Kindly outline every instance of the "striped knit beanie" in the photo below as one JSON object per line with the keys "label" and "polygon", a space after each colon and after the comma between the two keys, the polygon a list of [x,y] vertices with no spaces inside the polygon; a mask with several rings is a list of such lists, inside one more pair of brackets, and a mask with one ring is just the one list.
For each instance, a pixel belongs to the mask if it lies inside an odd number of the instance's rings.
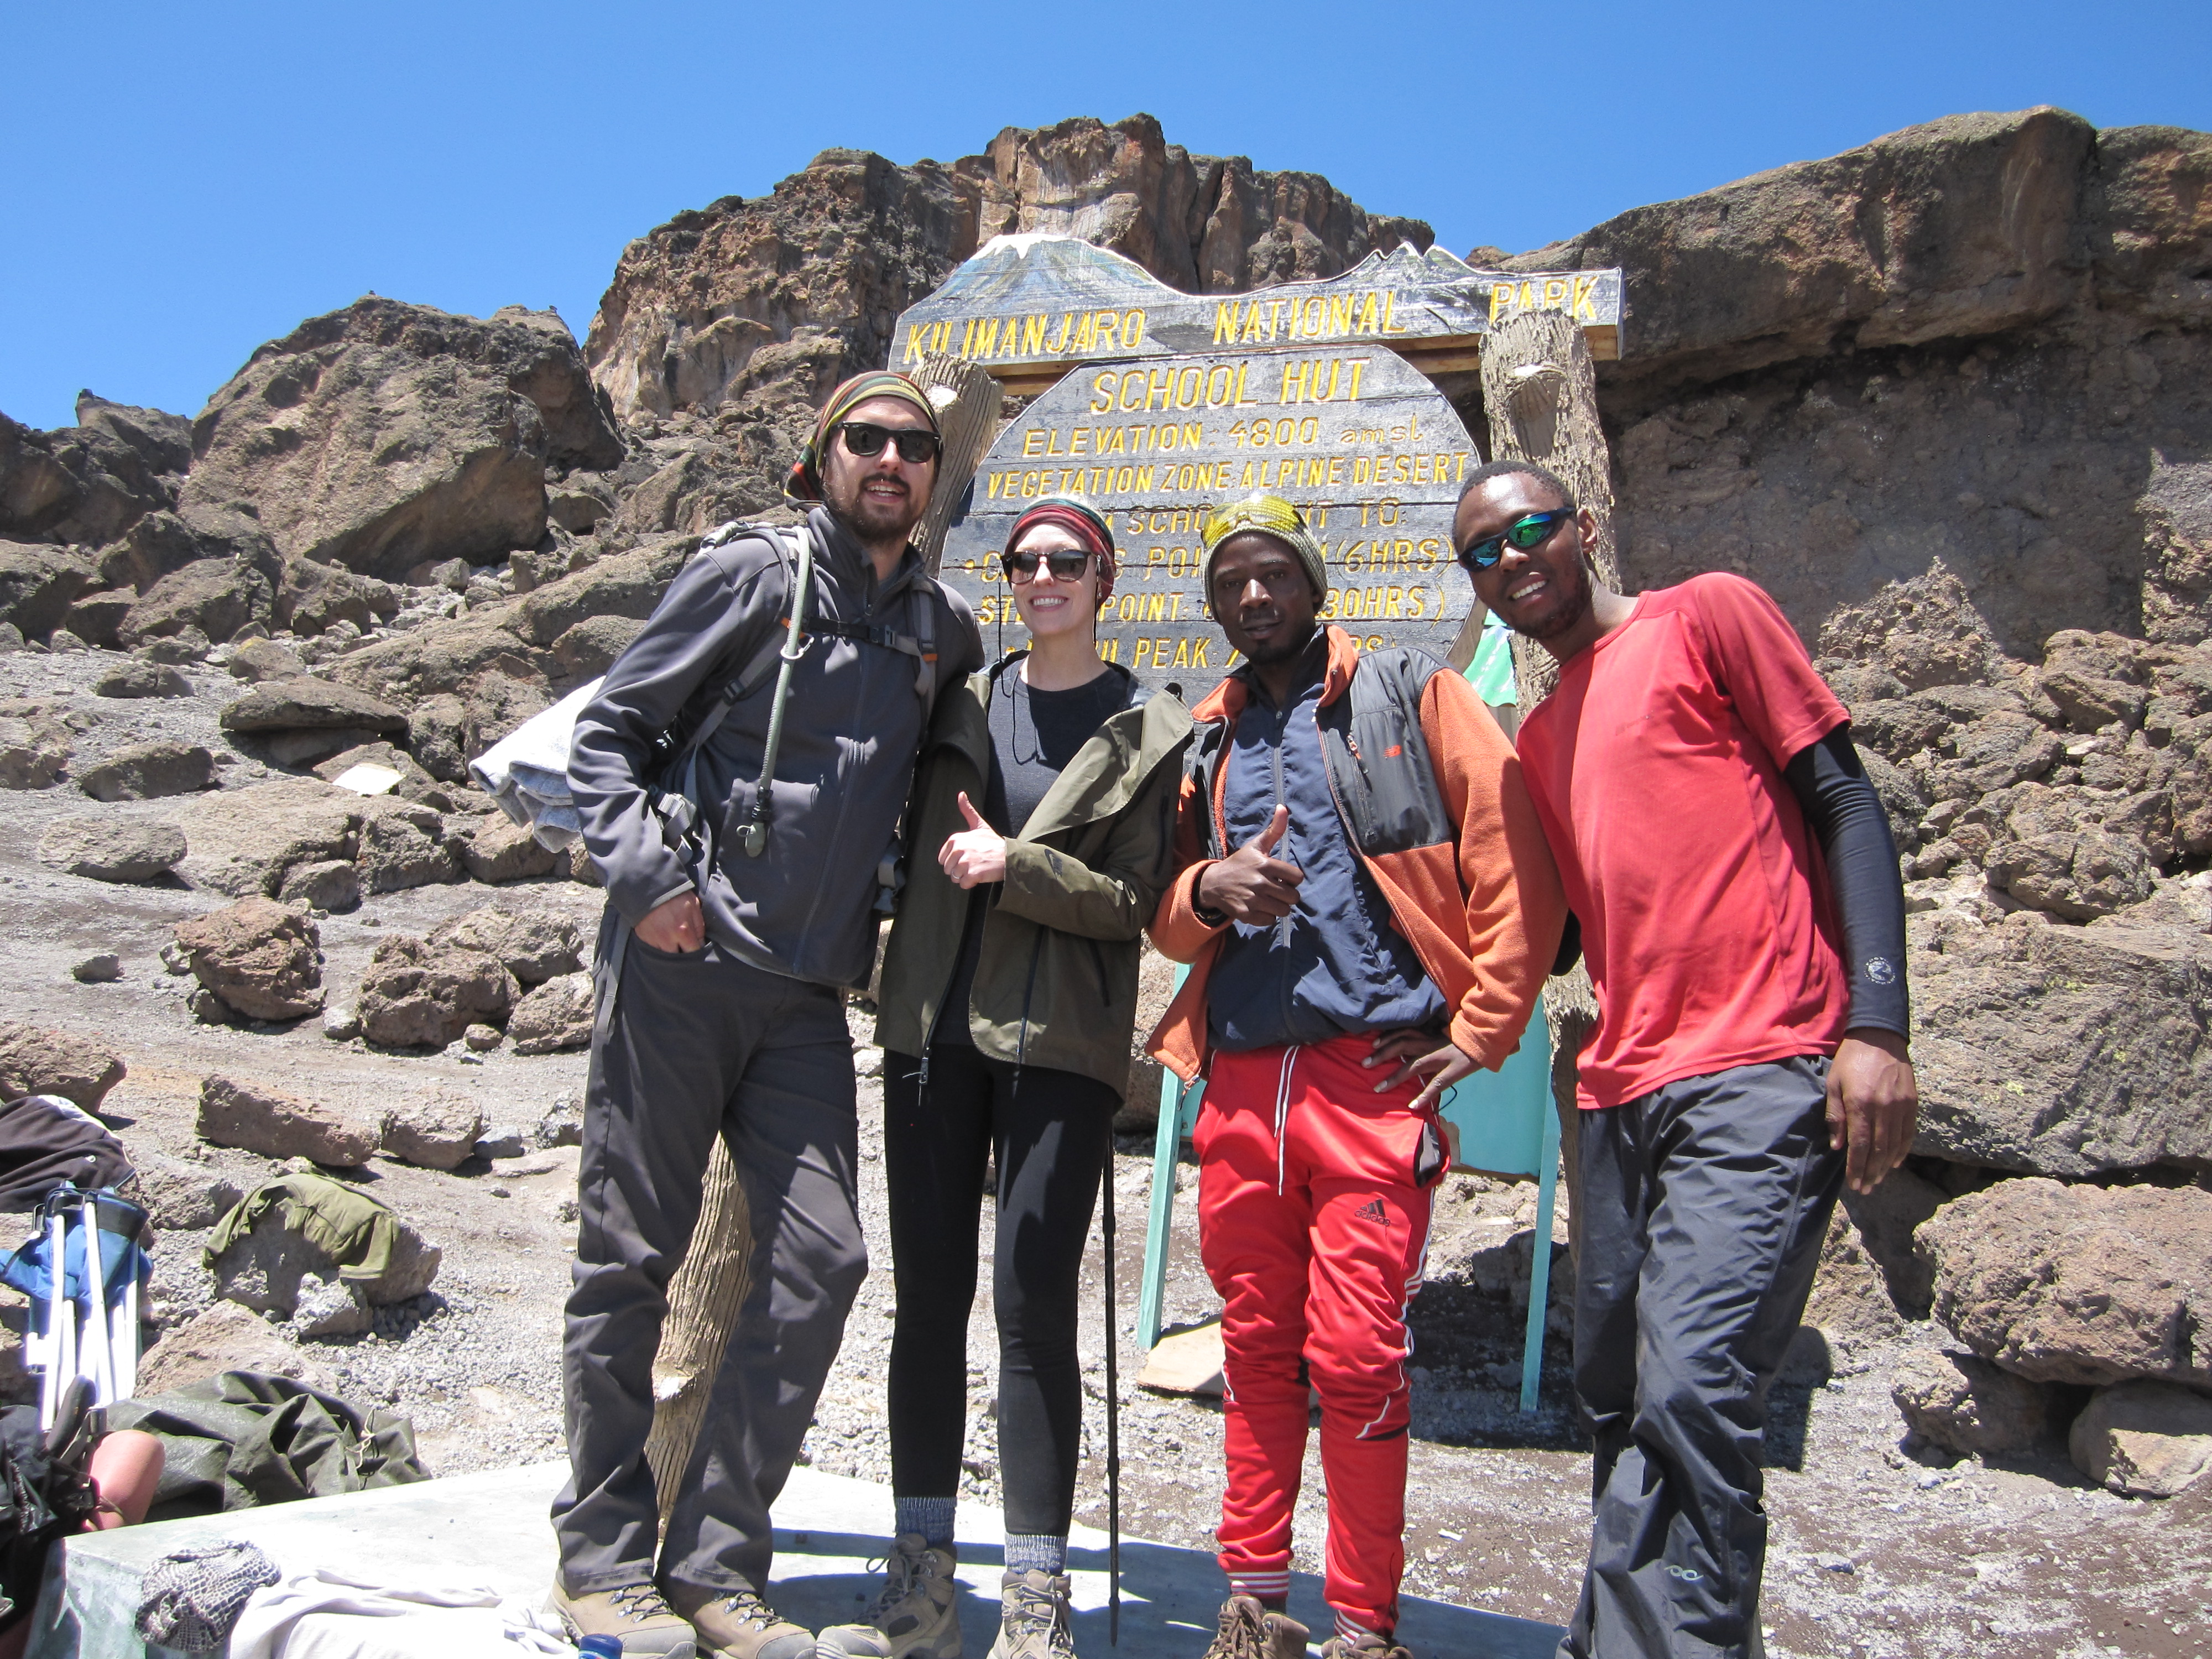
{"label": "striped knit beanie", "polygon": [[796,501],[817,502],[823,499],[820,465],[832,431],[858,405],[871,399],[890,398],[909,403],[925,416],[932,431],[942,435],[937,409],[923,389],[908,377],[887,371],[874,371],[851,377],[836,388],[823,407],[811,440],[806,444],[787,477],[785,495]]}

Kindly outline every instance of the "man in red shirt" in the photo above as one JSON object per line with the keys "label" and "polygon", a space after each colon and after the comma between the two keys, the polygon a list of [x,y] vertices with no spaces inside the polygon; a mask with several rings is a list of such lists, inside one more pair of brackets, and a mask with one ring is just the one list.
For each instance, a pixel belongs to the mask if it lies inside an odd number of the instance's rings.
{"label": "man in red shirt", "polygon": [[1902,891],[1887,821],[1850,742],[1847,717],[1772,600],[1747,580],[1717,573],[1630,599],[1597,583],[1583,551],[1596,526],[1560,481],[1540,466],[1507,460],[1476,471],[1456,510],[1454,544],[1484,604],[1560,663],[1559,687],[1522,722],[1517,750],[1581,934],[1601,1012],[1579,1058],[1581,1206],[1573,1370],[1595,1441],[1594,1545],[1563,1659],[1759,1655],[1758,1600],[1767,1525],[1760,1503],[1765,1397],[1800,1318],[1840,1186],[1869,1192],[1909,1151],[1917,1098],[1908,1056]]}

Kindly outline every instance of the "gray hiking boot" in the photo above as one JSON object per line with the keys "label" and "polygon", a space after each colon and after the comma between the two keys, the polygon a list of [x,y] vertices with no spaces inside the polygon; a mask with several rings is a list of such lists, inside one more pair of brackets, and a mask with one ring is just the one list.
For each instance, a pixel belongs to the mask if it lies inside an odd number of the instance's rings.
{"label": "gray hiking boot", "polygon": [[720,1659],[811,1659],[816,1641],[811,1632],[776,1613],[749,1585],[732,1589],[702,1587],[676,1582],[668,1586],[668,1600],[696,1632],[699,1653]]}
{"label": "gray hiking boot", "polygon": [[1074,1659],[1068,1601],[1070,1581],[1066,1575],[1053,1576],[1038,1568],[1019,1572],[1006,1571],[1002,1578],[1002,1625],[987,1659]]}
{"label": "gray hiking boot", "polygon": [[901,1534],[884,1561],[885,1582],[862,1622],[825,1628],[821,1633],[815,1650],[819,1659],[959,1659],[961,1647],[955,1553],[948,1547],[931,1547],[919,1533]]}
{"label": "gray hiking boot", "polygon": [[1217,1637],[1203,1659],[1304,1659],[1309,1634],[1306,1627],[1285,1613],[1269,1610],[1255,1597],[1234,1594],[1222,1605]]}
{"label": "gray hiking boot", "polygon": [[556,1583],[547,1605],[559,1616],[570,1638],[580,1644],[589,1635],[613,1636],[620,1639],[625,1659],[694,1659],[696,1651],[693,1627],[670,1607],[659,1589],[651,1583],[642,1583],[600,1592],[571,1595]]}

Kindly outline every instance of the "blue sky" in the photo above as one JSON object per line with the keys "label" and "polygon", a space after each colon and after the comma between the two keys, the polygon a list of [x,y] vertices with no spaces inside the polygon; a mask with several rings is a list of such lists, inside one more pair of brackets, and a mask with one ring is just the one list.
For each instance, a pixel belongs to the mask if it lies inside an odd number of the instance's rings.
{"label": "blue sky", "polygon": [[580,337],[624,243],[681,210],[731,193],[758,195],[830,144],[876,149],[898,161],[976,153],[1001,126],[1149,111],[1187,148],[1324,173],[1368,209],[1427,218],[1446,246],[1534,247],[1636,205],[1686,194],[1954,112],[2058,104],[2106,126],[2153,123],[2212,129],[2212,4],[1893,3],[1699,6],[1393,4],[844,5],[383,3],[135,5],[0,0],[0,128],[10,161],[0,234],[0,410],[38,427],[68,423],[77,388],[192,414],[260,342],[369,291],[480,315],[508,302],[556,306]]}

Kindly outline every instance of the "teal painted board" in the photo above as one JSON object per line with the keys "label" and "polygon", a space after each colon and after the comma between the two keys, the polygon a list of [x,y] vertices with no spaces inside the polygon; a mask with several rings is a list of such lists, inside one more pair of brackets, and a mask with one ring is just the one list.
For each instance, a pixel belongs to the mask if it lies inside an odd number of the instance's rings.
{"label": "teal painted board", "polygon": [[1545,1121],[1552,1112],[1551,1073],[1552,1054],[1547,1020],[1540,1000],[1520,1045],[1498,1073],[1478,1071],[1448,1091],[1441,1110],[1452,1143],[1453,1167],[1501,1176],[1534,1177],[1540,1173],[1545,1145]]}

